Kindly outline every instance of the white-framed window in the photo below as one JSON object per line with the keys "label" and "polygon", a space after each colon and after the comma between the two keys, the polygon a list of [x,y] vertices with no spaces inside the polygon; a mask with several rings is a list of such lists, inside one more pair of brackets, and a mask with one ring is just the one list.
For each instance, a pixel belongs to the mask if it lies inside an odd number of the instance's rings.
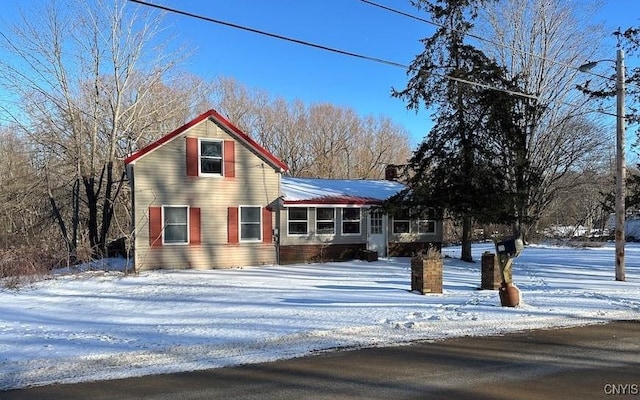
{"label": "white-framed window", "polygon": [[308,207],[289,207],[288,210],[288,234],[293,236],[298,235],[308,235]]}
{"label": "white-framed window", "polygon": [[418,233],[421,234],[430,234],[435,233],[435,221],[433,220],[418,220],[417,225],[418,223]]}
{"label": "white-framed window", "polygon": [[243,242],[258,242],[262,240],[262,220],[261,222],[262,214],[262,208],[259,206],[239,206],[239,219],[240,241]]}
{"label": "white-framed window", "polygon": [[342,235],[360,235],[361,231],[361,208],[342,208]]}
{"label": "white-framed window", "polygon": [[189,232],[188,228],[189,208],[188,206],[162,206],[163,222],[163,244],[189,244]]}
{"label": "white-framed window", "polygon": [[415,219],[411,219],[408,209],[396,213],[393,218],[392,231],[395,234],[411,233],[424,234],[431,234],[435,233],[436,227],[435,214],[435,210],[430,209],[425,212],[422,218]]}
{"label": "white-framed window", "polygon": [[316,233],[320,235],[331,235],[335,234],[335,208],[329,207],[317,207],[316,210]]}
{"label": "white-framed window", "polygon": [[411,224],[408,210],[406,211],[402,211],[398,212],[393,216],[392,229],[392,234],[397,234],[410,233],[411,229]]}
{"label": "white-framed window", "polygon": [[199,141],[199,157],[200,161],[199,165],[200,171],[200,175],[223,176],[223,154],[224,142],[221,140],[201,139]]}
{"label": "white-framed window", "polygon": [[431,234],[435,233],[436,229],[436,216],[435,209],[431,208],[425,212],[425,214],[422,219],[417,220],[418,232],[420,234]]}

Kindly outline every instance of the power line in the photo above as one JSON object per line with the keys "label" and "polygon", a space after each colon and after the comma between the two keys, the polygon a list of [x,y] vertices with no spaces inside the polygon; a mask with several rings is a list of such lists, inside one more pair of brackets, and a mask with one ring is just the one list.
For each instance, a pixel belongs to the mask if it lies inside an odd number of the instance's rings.
{"label": "power line", "polygon": [[[502,43],[471,33],[465,32],[447,27],[434,21],[416,16],[369,0],[359,0],[363,3],[412,19],[432,25],[436,27],[458,33],[462,33],[468,36],[481,41],[516,52],[559,65],[568,68],[578,70],[579,68],[572,65],[543,56],[535,53]],[[609,80],[616,80],[612,77],[608,77],[589,71],[580,71]]]}
{"label": "power line", "polygon": [[[163,10],[169,12],[218,24],[258,34],[265,36],[319,49],[339,54],[375,62],[405,69],[406,70],[411,69],[408,65],[375,57],[360,54],[318,44],[273,33],[225,21],[220,20],[181,10],[140,0],[128,0],[131,2]],[[432,72],[432,74],[447,79],[471,85],[502,92],[512,95],[537,100],[539,97],[530,94],[503,89],[480,83],[448,75]]]}
{"label": "power line", "polygon": [[355,53],[318,44],[273,33],[220,20],[177,9],[140,0],[128,0],[131,2],[186,16],[246,31],[274,38],[291,42],[298,44],[315,48],[340,54],[363,59],[389,65],[398,67],[407,68],[407,66],[403,64],[378,58]]}

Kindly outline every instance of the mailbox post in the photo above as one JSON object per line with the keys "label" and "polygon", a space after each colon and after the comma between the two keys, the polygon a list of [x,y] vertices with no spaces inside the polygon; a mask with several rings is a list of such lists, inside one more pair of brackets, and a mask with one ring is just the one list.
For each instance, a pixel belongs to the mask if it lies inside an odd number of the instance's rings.
{"label": "mailbox post", "polygon": [[499,291],[501,303],[502,306],[514,307],[518,305],[520,300],[520,293],[517,287],[513,286],[512,273],[512,269],[513,259],[519,256],[524,247],[523,242],[520,238],[513,238],[494,242],[498,259],[502,281]]}

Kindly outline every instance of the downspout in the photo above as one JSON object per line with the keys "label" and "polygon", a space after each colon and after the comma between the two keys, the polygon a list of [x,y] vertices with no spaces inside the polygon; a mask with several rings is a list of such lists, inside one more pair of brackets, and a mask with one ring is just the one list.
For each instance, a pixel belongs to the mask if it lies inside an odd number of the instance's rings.
{"label": "downspout", "polygon": [[279,196],[275,203],[276,207],[275,206],[276,212],[276,221],[275,228],[273,234],[275,240],[276,262],[277,265],[280,265],[280,256],[281,234],[281,214],[283,207],[284,200],[283,196]]}

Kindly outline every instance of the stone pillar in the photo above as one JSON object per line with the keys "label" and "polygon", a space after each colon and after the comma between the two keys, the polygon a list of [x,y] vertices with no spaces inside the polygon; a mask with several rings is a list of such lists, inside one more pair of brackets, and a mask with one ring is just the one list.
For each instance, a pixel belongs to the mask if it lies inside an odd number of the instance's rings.
{"label": "stone pillar", "polygon": [[422,294],[431,293],[442,293],[442,267],[443,263],[441,258],[424,258],[420,256],[412,257],[411,264],[411,291],[418,291]]}
{"label": "stone pillar", "polygon": [[488,290],[496,290],[500,288],[502,282],[502,278],[498,258],[495,254],[487,251],[482,254],[481,281],[481,289]]}

